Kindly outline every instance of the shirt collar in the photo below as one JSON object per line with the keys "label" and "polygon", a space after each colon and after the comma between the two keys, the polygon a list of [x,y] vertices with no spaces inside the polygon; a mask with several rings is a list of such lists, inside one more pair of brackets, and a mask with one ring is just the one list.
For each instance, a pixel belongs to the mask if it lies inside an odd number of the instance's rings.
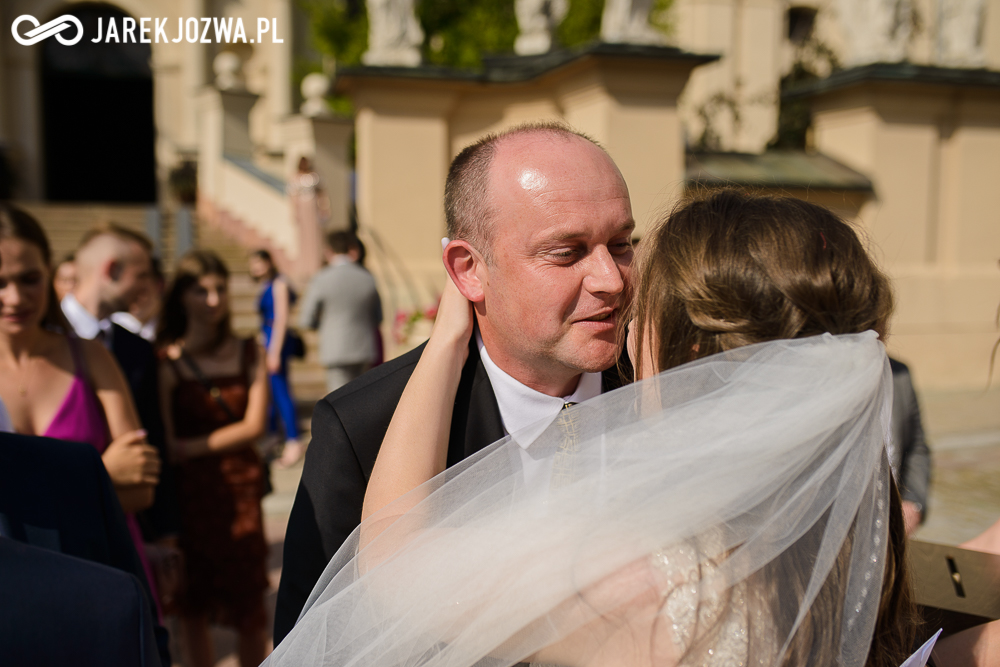
{"label": "shirt collar", "polygon": [[495,394],[502,422],[507,433],[516,435],[516,439],[522,447],[526,447],[549,425],[566,403],[578,403],[600,395],[602,391],[602,373],[583,373],[576,389],[571,395],[563,397],[553,397],[537,391],[521,383],[497,366],[492,360],[477,329],[475,333],[481,358]]}
{"label": "shirt collar", "polygon": [[65,296],[61,302],[61,309],[78,337],[90,340],[94,339],[103,331],[108,331],[111,327],[111,322],[106,319],[100,321],[91,313],[70,293]]}

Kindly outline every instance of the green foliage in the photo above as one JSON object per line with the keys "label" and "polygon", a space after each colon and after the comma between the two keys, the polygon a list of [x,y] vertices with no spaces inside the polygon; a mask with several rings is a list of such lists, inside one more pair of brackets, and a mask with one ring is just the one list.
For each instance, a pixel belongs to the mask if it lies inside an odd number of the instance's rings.
{"label": "green foliage", "polygon": [[338,65],[357,65],[361,63],[361,56],[367,50],[368,36],[368,18],[364,0],[298,0],[301,7],[308,16],[314,44],[321,53],[334,59]]}
{"label": "green foliage", "polygon": [[425,0],[419,3],[417,13],[425,35],[422,53],[425,63],[461,68],[477,68],[481,66],[483,55],[494,53],[508,53],[512,51],[518,32],[513,0]]}
{"label": "green foliage", "polygon": [[649,22],[652,26],[661,32],[665,35],[671,35],[674,30],[674,26],[670,18],[671,11],[673,4],[673,0],[654,0],[653,6],[650,11]]}
{"label": "green foliage", "polygon": [[[840,69],[841,65],[836,55],[826,44],[815,38],[811,38],[796,49],[795,59],[791,71],[781,79],[780,88],[782,92],[811,81],[817,80]],[[782,98],[779,103],[778,131],[767,147],[781,149],[806,149],[811,125],[811,108],[808,102],[802,99],[786,99]]]}
{"label": "green foliage", "polygon": [[[460,68],[480,68],[484,54],[512,52],[518,30],[513,0],[423,0],[417,4],[417,14],[425,35],[422,52],[424,63]],[[309,18],[313,40],[319,52],[334,59],[338,65],[358,65],[367,47],[368,19],[364,0],[296,0]],[[598,40],[605,0],[570,0],[567,16],[558,28],[556,36],[559,45],[569,48],[586,45]],[[669,31],[668,12],[674,0],[655,0],[650,16],[650,23],[662,31]],[[310,67],[297,65],[296,77],[300,79]]]}
{"label": "green foliage", "polygon": [[556,32],[559,43],[564,47],[571,48],[588,44],[597,40],[600,34],[601,21],[605,0],[570,0],[568,12]]}

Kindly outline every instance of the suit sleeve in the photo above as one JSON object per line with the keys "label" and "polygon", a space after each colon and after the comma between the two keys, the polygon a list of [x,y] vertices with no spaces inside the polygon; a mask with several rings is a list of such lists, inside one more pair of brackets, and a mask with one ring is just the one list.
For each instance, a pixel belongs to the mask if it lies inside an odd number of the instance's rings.
{"label": "suit sleeve", "polygon": [[380,296],[376,289],[374,296],[373,313],[373,320],[376,327],[382,323],[384,316]]}
{"label": "suit sleeve", "polygon": [[928,494],[931,470],[931,457],[925,438],[919,405],[911,380],[907,374],[906,382],[902,384],[907,408],[905,416],[903,449],[899,472],[902,498],[917,503],[924,508],[922,516],[926,516]]}
{"label": "suit sleeve", "polygon": [[319,276],[318,275],[310,282],[300,308],[299,328],[304,329],[317,329],[319,320],[319,310],[320,304],[318,296],[319,291],[317,285]]}
{"label": "suit sleeve", "polygon": [[180,529],[180,513],[173,466],[169,464],[170,458],[167,446],[160,400],[159,374],[157,358],[150,347],[140,386],[135,389],[134,393],[141,423],[147,432],[148,442],[157,449],[162,463],[159,482],[156,487],[154,504],[144,512],[144,522],[153,533],[146,538],[153,540],[168,536],[176,535]]}
{"label": "suit sleeve", "polygon": [[283,568],[277,596],[274,633],[275,646],[291,631],[310,593],[331,558],[360,522],[365,490],[367,481],[353,447],[335,410],[326,400],[316,404],[312,424],[313,438],[306,455],[303,472],[289,519],[284,543]]}

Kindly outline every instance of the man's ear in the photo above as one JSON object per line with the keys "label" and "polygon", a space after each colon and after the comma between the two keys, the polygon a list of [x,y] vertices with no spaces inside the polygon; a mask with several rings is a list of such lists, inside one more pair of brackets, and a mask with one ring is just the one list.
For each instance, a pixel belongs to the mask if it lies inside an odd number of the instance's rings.
{"label": "man's ear", "polygon": [[112,281],[117,282],[120,278],[124,268],[123,262],[119,260],[111,260],[106,265],[106,273]]}
{"label": "man's ear", "polygon": [[485,263],[481,255],[467,242],[463,240],[453,240],[446,245],[443,251],[443,261],[447,271],[461,293],[472,303],[481,303],[485,297],[481,276],[481,272],[485,267]]}

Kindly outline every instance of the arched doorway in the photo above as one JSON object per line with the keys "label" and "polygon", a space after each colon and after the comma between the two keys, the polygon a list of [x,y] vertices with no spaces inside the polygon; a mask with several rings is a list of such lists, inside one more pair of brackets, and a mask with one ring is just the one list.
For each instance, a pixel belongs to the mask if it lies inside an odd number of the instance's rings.
{"label": "arched doorway", "polygon": [[79,18],[83,22],[85,38],[75,45],[66,46],[53,39],[44,41],[41,66],[46,198],[51,201],[150,202],[156,201],[155,132],[153,110],[153,82],[150,64],[150,44],[90,42],[97,34],[99,17],[106,33],[110,20],[116,22],[120,37],[125,12],[106,4],[73,5],[64,11]]}

